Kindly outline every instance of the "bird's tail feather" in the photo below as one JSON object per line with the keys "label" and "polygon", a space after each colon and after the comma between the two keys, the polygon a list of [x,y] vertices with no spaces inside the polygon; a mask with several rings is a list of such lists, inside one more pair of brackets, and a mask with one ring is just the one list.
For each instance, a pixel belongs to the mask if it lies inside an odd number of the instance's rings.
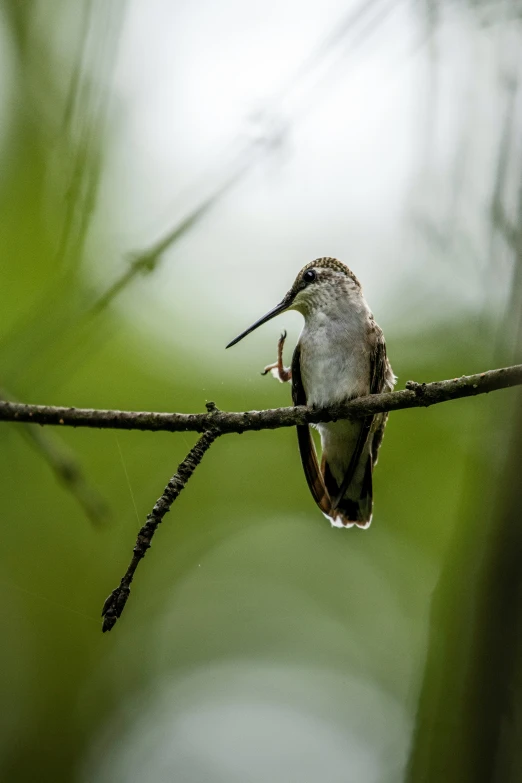
{"label": "bird's tail feather", "polygon": [[322,466],[322,473],[328,494],[332,498],[329,509],[326,515],[331,519],[333,524],[345,527],[355,526],[365,529],[371,524],[373,500],[372,479],[373,464],[371,454],[367,454],[363,477],[355,476],[346,489],[341,497],[338,497],[340,489],[333,475],[327,462],[323,459]]}

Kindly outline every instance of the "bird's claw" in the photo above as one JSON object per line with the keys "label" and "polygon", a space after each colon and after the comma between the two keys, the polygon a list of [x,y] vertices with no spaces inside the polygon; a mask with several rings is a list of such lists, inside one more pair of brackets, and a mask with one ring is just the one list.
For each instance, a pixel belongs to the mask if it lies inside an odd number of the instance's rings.
{"label": "bird's claw", "polygon": [[283,364],[283,347],[288,333],[284,329],[278,341],[277,355],[278,357],[276,362],[265,367],[261,374],[266,376],[270,371],[273,376],[281,382],[288,382],[291,378],[291,368],[285,368]]}

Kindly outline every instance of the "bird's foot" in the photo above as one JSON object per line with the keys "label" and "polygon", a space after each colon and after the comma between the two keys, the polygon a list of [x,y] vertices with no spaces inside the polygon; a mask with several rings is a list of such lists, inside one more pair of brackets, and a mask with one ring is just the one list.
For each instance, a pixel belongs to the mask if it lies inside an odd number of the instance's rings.
{"label": "bird's foot", "polygon": [[261,374],[266,376],[270,371],[274,378],[278,379],[281,383],[288,382],[291,378],[291,368],[284,367],[283,362],[283,349],[287,334],[285,329],[282,334],[278,342],[277,355],[277,361],[274,363],[266,366]]}

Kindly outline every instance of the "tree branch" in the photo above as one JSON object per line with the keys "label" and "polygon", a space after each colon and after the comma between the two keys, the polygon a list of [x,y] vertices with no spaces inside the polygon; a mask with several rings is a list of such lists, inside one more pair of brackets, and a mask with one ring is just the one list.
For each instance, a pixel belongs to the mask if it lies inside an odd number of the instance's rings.
{"label": "tree branch", "polygon": [[407,382],[405,390],[361,397],[341,405],[330,406],[321,410],[301,406],[259,411],[225,412],[218,410],[213,402],[206,402],[207,414],[192,414],[85,409],[32,405],[0,400],[0,421],[32,423],[94,428],[160,431],[195,431],[203,433],[167,485],[139,532],[132,559],[119,585],[108,597],[103,608],[103,631],[110,631],[122,613],[130,593],[130,586],[139,563],[150,546],[155,531],[216,438],[223,434],[294,426],[298,424],[326,422],[345,418],[365,416],[413,407],[425,407],[451,400],[485,393],[499,389],[522,384],[522,364],[473,375],[430,383]]}
{"label": "tree branch", "polygon": [[184,488],[205,454],[219,434],[215,431],[207,431],[198,440],[187,456],[180,464],[176,472],[169,481],[162,494],[155,504],[145,523],[139,532],[131,561],[118,587],[109,595],[104,604],[102,612],[103,620],[102,632],[110,631],[120,617],[130,593],[130,586],[139,563],[150,546],[155,531],[174,502]]}
{"label": "tree branch", "polygon": [[360,417],[409,408],[426,407],[451,400],[485,393],[522,384],[522,364],[453,379],[421,384],[409,381],[404,390],[361,397],[346,403],[315,409],[302,406],[243,412],[226,412],[215,409],[212,403],[208,404],[209,413],[193,414],[157,412],[141,412],[33,405],[4,401],[0,401],[0,421],[29,422],[47,425],[151,431],[187,431],[204,432],[210,429],[218,434],[232,433],[294,426],[298,424],[327,422],[345,418]]}

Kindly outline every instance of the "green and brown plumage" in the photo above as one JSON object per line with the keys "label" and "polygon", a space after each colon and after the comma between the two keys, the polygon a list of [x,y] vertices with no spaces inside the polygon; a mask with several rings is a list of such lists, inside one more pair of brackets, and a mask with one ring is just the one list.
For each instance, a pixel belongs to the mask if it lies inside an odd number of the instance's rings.
{"label": "green and brown plumage", "polygon": [[[392,390],[396,380],[387,357],[384,337],[365,301],[359,281],[350,269],[335,258],[324,257],[307,264],[301,271],[283,301],[233,341],[231,346],[262,324],[286,310],[293,309],[302,313],[305,323],[293,356],[291,369],[285,369],[281,360],[285,334],[279,342],[278,362],[265,368],[282,381],[292,380],[292,396],[294,404],[321,407],[363,396]],[[299,448],[306,479],[315,501],[334,526],[367,528],[371,522],[373,502],[372,476],[387,419],[386,413],[363,419],[345,420],[317,425],[321,439],[321,459],[317,456],[310,428],[306,425],[297,426]]]}

